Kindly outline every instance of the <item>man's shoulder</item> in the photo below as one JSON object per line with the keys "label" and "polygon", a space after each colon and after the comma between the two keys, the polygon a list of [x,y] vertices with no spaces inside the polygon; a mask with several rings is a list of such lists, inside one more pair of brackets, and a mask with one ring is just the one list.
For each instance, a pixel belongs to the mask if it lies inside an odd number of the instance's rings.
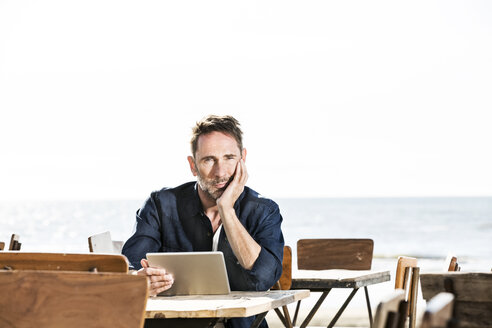
{"label": "man's shoulder", "polygon": [[278,204],[274,201],[273,200],[266,197],[265,197],[256,191],[246,186],[244,190],[244,193],[243,202],[254,204],[258,207],[268,208],[272,210],[277,210],[278,208]]}
{"label": "man's shoulder", "polygon": [[163,187],[162,189],[153,191],[151,194],[151,198],[165,199],[170,198],[175,199],[176,197],[180,197],[184,195],[192,195],[194,191],[196,182],[188,182],[181,185],[174,187]]}

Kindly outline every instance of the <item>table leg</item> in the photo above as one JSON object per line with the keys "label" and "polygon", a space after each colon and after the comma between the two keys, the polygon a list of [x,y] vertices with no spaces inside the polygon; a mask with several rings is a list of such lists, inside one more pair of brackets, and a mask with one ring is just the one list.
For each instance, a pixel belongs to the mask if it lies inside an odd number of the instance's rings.
{"label": "table leg", "polygon": [[328,328],[333,328],[336,322],[339,318],[349,303],[358,290],[358,288],[354,288],[353,290],[342,306],[337,313],[330,323],[327,327]]}
{"label": "table leg", "polygon": [[296,324],[298,314],[301,302],[301,301],[300,299],[297,303],[295,312],[292,324],[293,324],[294,327]]}
{"label": "table leg", "polygon": [[266,312],[261,313],[257,315],[254,321],[250,327],[251,328],[258,328],[262,321],[265,317],[268,311]]}
{"label": "table leg", "polygon": [[366,298],[366,302],[368,311],[369,319],[370,326],[368,327],[372,328],[373,322],[372,311],[371,307],[370,302],[368,291],[368,290],[367,286],[364,286],[364,289]]}
{"label": "table leg", "polygon": [[281,321],[284,326],[284,327],[289,328],[293,328],[293,327],[288,309],[286,305],[284,306],[282,306],[282,307],[284,314],[279,310],[279,308],[274,309],[277,315]]}
{"label": "table leg", "polygon": [[282,307],[285,315],[285,319],[287,324],[286,323],[286,328],[293,328],[292,322],[290,316],[287,305],[286,305]]}
{"label": "table leg", "polygon": [[324,300],[328,294],[331,290],[331,288],[326,291],[324,291],[313,308],[305,319],[302,323],[300,327],[300,328],[304,328],[307,327],[307,326],[312,319]]}
{"label": "table leg", "polygon": [[274,310],[284,326],[285,328],[286,326],[286,324],[285,319],[283,315],[279,309],[277,308],[275,309]]}

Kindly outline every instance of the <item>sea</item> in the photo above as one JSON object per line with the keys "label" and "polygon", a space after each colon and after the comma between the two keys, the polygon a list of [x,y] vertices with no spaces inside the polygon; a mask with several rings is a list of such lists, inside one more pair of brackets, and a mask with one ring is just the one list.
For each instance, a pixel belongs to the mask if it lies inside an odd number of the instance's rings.
{"label": "sea", "polygon": [[[492,269],[492,197],[468,198],[328,198],[306,199],[301,198],[283,199],[274,199],[279,205],[283,219],[282,228],[286,244],[292,247],[295,255],[295,245],[300,238],[370,238],[374,240],[374,260],[393,259],[400,255],[412,256],[428,260],[444,260],[449,253],[456,255],[463,267],[475,270]],[[8,242],[12,233],[19,234],[23,251],[82,252],[88,252],[88,236],[110,230],[113,240],[126,240],[133,232],[136,212],[145,200],[116,200],[106,201],[22,201],[0,202],[0,241]]]}
{"label": "sea", "polygon": [[[492,197],[466,197],[443,198],[308,198],[274,199],[279,205],[283,219],[282,228],[286,244],[292,246],[295,273],[296,263],[295,249],[297,241],[302,238],[370,238],[374,240],[374,254],[372,270],[390,270],[393,278],[398,255],[418,257],[421,272],[444,271],[446,257],[450,254],[457,256],[460,267],[467,271],[490,271],[492,267]],[[110,231],[113,240],[126,240],[133,232],[136,212],[145,200],[98,200],[94,201],[22,201],[0,202],[0,241],[4,241],[7,248],[12,232],[19,235],[23,251],[64,252],[88,252],[88,237],[101,232]],[[373,302],[394,287],[389,282],[384,289],[380,287]],[[364,301],[360,300],[358,304],[363,307]]]}

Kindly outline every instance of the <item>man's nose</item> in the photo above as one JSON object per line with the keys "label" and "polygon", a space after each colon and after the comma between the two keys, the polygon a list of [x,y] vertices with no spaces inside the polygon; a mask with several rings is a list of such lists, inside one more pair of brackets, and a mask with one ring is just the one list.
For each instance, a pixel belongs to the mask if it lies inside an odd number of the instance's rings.
{"label": "man's nose", "polygon": [[217,177],[221,178],[227,176],[227,169],[225,163],[222,161],[217,161],[214,166],[214,175]]}

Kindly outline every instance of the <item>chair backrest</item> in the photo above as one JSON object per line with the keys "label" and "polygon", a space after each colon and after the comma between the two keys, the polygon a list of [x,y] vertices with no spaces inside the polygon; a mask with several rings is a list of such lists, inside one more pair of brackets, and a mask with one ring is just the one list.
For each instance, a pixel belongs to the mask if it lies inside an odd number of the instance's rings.
{"label": "chair backrest", "polygon": [[417,265],[417,259],[410,257],[400,256],[398,258],[395,279],[395,289],[404,289],[406,294],[405,299],[408,306],[407,316],[409,317],[409,327],[414,328],[416,325],[417,301],[418,295],[418,287],[419,283],[420,269]]}
{"label": "chair backrest", "polygon": [[120,254],[123,246],[123,241],[113,241],[109,231],[107,231],[102,233],[91,236],[88,238],[89,248],[90,252],[99,253]]}
{"label": "chair backrest", "polygon": [[[395,325],[391,324],[399,319],[398,315],[401,309],[401,305],[405,300],[405,291],[401,289],[396,289],[390,294],[381,300],[377,307],[374,319],[373,328],[384,328],[389,326],[394,327]],[[406,312],[406,306],[405,309]],[[403,314],[406,315],[406,313]]]}
{"label": "chair backrest", "polygon": [[448,255],[445,261],[445,270],[443,271],[449,271],[451,272],[456,271],[460,271],[461,269],[457,261],[457,257],[452,255]]}
{"label": "chair backrest", "polygon": [[4,242],[0,242],[0,251],[3,250],[4,250],[5,244]]}
{"label": "chair backrest", "polygon": [[53,253],[38,253],[16,252],[0,252],[0,269],[23,270],[80,271],[115,272],[128,273],[128,263],[126,259],[123,255],[109,254],[75,254]]}
{"label": "chair backrest", "polygon": [[289,290],[291,286],[292,282],[292,251],[290,246],[284,246],[283,258],[282,265],[282,274],[280,278],[272,288],[273,289]]}
{"label": "chair backrest", "polygon": [[20,236],[16,234],[12,234],[10,243],[9,248],[9,250],[12,250],[17,251],[21,249],[21,245],[23,245],[18,241],[20,240]]}
{"label": "chair backrest", "polygon": [[438,273],[426,273],[421,275],[421,286],[424,299],[429,300],[441,292],[448,292],[454,294],[455,298],[454,303],[454,312],[453,317],[457,320],[460,327],[491,327],[492,317],[492,272],[443,272]]}
{"label": "chair backrest", "polygon": [[373,239],[300,239],[297,243],[297,259],[298,269],[313,270],[341,269],[356,270],[370,270],[371,268],[373,253]]}
{"label": "chair backrest", "polygon": [[0,327],[29,328],[27,327],[50,328],[83,327],[110,327],[139,328],[143,327],[147,296],[147,279],[143,276],[114,273],[65,272],[49,271],[33,271],[29,270],[17,271],[0,270],[0,289],[5,297],[0,297]]}
{"label": "chair backrest", "polygon": [[426,309],[421,322],[420,328],[447,328],[450,324],[453,317],[453,305],[454,295],[450,293],[442,292],[433,297],[427,304]]}

